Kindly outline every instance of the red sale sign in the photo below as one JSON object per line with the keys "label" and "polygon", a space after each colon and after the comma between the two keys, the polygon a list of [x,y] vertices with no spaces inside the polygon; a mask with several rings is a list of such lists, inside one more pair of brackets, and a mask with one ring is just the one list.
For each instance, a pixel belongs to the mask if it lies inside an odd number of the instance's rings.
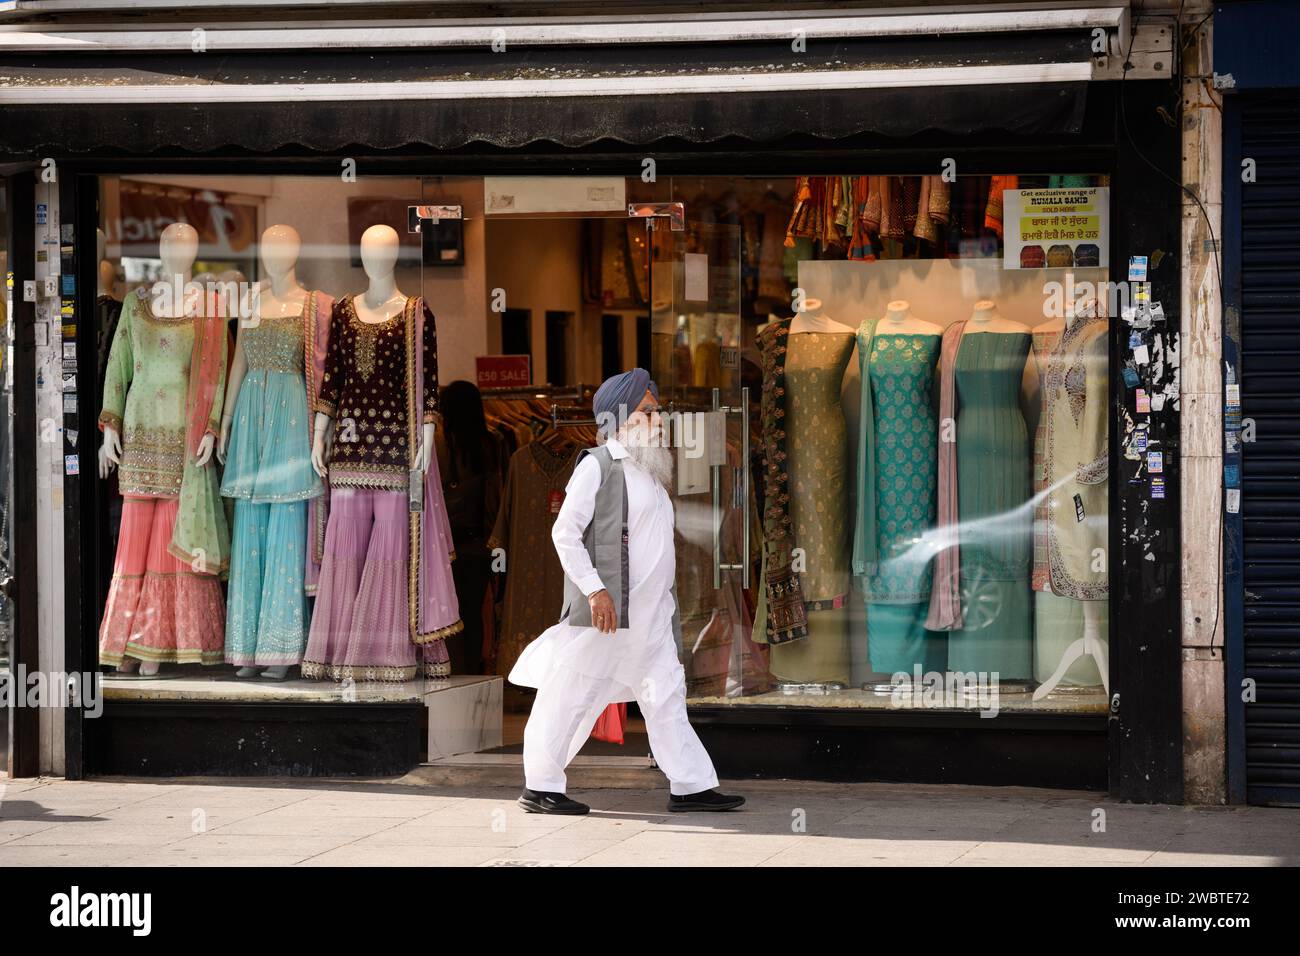
{"label": "red sale sign", "polygon": [[525,386],[531,384],[530,356],[526,355],[490,355],[476,357],[476,381],[479,388],[517,386]]}

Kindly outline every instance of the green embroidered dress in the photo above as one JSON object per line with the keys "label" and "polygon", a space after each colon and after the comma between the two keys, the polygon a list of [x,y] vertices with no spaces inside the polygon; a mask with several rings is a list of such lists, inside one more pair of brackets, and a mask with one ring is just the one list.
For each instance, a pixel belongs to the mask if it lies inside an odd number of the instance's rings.
{"label": "green embroidered dress", "polygon": [[[860,581],[867,605],[869,655],[874,672],[911,672],[918,663],[924,671],[943,671],[947,659],[946,635],[925,630],[924,621],[930,593],[932,569],[924,539],[935,523],[937,470],[934,452],[938,424],[932,394],[941,339],[939,335],[883,332],[868,322],[859,333],[859,356],[864,394],[858,482],[858,508],[874,508],[874,523],[859,520],[854,549],[854,572]],[[865,537],[871,534],[875,547],[873,554]]]}

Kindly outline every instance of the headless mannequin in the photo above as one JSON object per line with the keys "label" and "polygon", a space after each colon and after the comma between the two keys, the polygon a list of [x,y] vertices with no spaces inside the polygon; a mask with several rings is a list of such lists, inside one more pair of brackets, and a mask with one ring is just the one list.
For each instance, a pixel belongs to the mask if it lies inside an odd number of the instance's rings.
{"label": "headless mannequin", "polygon": [[791,323],[790,334],[807,333],[838,333],[857,334],[855,330],[832,319],[824,312],[822,300],[814,298],[807,298],[804,303],[804,309],[797,313]]}
{"label": "headless mannequin", "polygon": [[[1091,655],[1096,660],[1105,693],[1109,694],[1108,671],[1108,647],[1101,640],[1101,610],[1099,601],[1083,601],[1084,632],[1082,637],[1068,646],[1053,674],[1034,691],[1033,700],[1043,699],[1054,690],[1073,664],[1084,655]],[[1095,315],[1096,303],[1094,299],[1082,299],[1077,303],[1067,304],[1065,318],[1061,321],[1067,329],[1072,328],[1079,319]]]}
{"label": "headless mannequin", "polygon": [[[160,239],[160,257],[162,261],[164,278],[159,282],[170,287],[168,295],[153,298],[158,312],[167,318],[177,318],[198,306],[198,297],[186,294],[198,248],[198,232],[188,223],[173,223],[165,228]],[[122,448],[120,436],[114,428],[106,426],[103,430],[103,438],[99,455],[100,478],[104,478],[121,463]],[[197,464],[204,467],[211,459],[216,439],[208,433],[201,440],[196,457]],[[143,676],[153,676],[158,672],[159,663],[139,661],[139,673]],[[135,672],[137,662],[132,658],[118,666],[119,673]],[[178,286],[182,292],[181,297],[174,294]]]}
{"label": "headless mannequin", "polygon": [[910,312],[910,304],[904,300],[896,300],[887,304],[886,315],[877,323],[876,334],[886,334],[891,333],[941,336],[944,330],[940,327],[917,318]]}
{"label": "headless mannequin", "polygon": [[[404,309],[408,297],[397,288],[394,273],[399,247],[397,232],[388,225],[370,226],[362,235],[360,245],[362,263],[370,282],[367,292],[351,300],[359,321],[369,324],[383,323]],[[317,474],[324,478],[328,476],[329,447],[332,443],[331,416],[316,412],[312,453],[312,462]],[[435,424],[425,423],[421,430],[421,441],[415,457],[417,468],[427,473],[434,442]]]}
{"label": "headless mannequin", "polygon": [[[240,388],[248,369],[244,343],[245,328],[258,326],[262,318],[275,319],[302,314],[308,292],[297,280],[295,269],[301,247],[301,237],[290,225],[269,226],[262,234],[260,248],[262,263],[268,274],[268,279],[259,290],[249,317],[240,322],[232,363],[228,376],[227,389],[217,453],[220,463],[225,463],[232,423]],[[289,665],[275,665],[264,669],[254,666],[240,667],[235,674],[238,678],[249,678],[260,674],[267,679],[282,680],[287,676]]]}
{"label": "headless mannequin", "polygon": [[996,303],[991,300],[983,300],[976,303],[971,317],[965,329],[965,334],[984,332],[1011,334],[1019,333],[1030,334],[1029,327],[1017,322],[1005,319],[998,311]]}

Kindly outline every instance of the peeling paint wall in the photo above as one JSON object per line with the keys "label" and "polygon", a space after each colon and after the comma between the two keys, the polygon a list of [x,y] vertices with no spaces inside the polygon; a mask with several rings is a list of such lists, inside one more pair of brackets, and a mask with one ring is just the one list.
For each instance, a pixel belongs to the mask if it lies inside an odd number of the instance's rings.
{"label": "peeling paint wall", "polygon": [[[1200,201],[1184,194],[1182,240],[1184,267],[1182,281],[1182,455],[1182,677],[1184,788],[1187,803],[1218,804],[1226,803],[1226,745],[1224,703],[1223,531],[1222,492],[1223,458],[1222,421],[1222,293],[1219,274],[1221,255],[1216,243],[1222,235],[1222,118],[1220,97],[1207,83],[1212,75],[1212,21],[1204,24],[1183,52],[1183,183]],[[1189,30],[1208,13],[1208,4],[1197,4],[1207,9],[1185,11],[1185,29]]]}

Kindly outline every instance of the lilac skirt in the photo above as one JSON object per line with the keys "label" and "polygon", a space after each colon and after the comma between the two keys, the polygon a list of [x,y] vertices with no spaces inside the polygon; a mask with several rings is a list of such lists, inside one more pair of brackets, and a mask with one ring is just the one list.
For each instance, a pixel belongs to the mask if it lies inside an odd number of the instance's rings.
{"label": "lilac skirt", "polygon": [[[450,568],[450,543],[438,514],[430,514],[422,535],[421,632],[437,634],[436,639],[420,645],[412,643],[408,620],[408,570],[409,536],[407,499],[403,492],[354,488],[332,488],[325,549],[302,671],[304,678],[365,681],[407,681],[418,675],[442,678],[450,673],[449,658],[444,638],[462,628]],[[437,489],[436,495],[426,494],[426,504],[441,505],[440,480],[432,469],[425,484]]]}

